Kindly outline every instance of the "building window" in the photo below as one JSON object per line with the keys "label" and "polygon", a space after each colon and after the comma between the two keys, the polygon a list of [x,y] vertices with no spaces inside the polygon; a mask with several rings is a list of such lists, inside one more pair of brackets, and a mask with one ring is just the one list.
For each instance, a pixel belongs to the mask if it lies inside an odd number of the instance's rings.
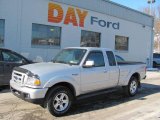
{"label": "building window", "polygon": [[32,24],[32,45],[45,46],[58,46],[58,47],[60,46],[61,32],[61,27],[58,27],[46,25],[36,24]]}
{"label": "building window", "polygon": [[101,34],[100,33],[88,31],[82,30],[81,33],[81,41],[80,46],[83,47],[100,47],[100,38]]}
{"label": "building window", "polygon": [[129,47],[129,38],[128,37],[120,36],[116,35],[115,38],[115,50],[122,51],[128,51]]}
{"label": "building window", "polygon": [[5,20],[4,19],[0,19],[0,45],[3,45],[4,43],[4,34],[5,24]]}

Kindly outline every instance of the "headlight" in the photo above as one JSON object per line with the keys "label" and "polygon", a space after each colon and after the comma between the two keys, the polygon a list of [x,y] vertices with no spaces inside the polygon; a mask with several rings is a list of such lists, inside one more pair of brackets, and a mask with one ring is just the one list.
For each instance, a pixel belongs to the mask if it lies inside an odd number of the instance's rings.
{"label": "headlight", "polygon": [[35,76],[31,77],[28,77],[26,84],[27,85],[36,86],[40,86],[41,84],[41,80],[40,82],[39,77]]}

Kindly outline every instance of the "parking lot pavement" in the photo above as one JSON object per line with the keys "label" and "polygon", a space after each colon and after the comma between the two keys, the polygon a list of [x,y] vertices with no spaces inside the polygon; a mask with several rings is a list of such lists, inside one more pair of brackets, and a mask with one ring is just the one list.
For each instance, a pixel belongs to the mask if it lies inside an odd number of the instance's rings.
{"label": "parking lot pavement", "polygon": [[139,92],[135,97],[127,98],[123,96],[122,91],[120,88],[117,92],[101,95],[94,97],[86,99],[87,100],[80,101],[75,105],[74,106],[71,112],[67,115],[66,116],[57,118],[49,114],[47,110],[44,109],[37,105],[32,104],[19,99],[13,95],[12,95],[8,89],[2,90],[0,93],[0,119],[3,120],[83,120],[117,120],[160,120],[160,72],[148,72],[147,75],[147,79],[143,80],[142,83],[142,87],[139,91]]}

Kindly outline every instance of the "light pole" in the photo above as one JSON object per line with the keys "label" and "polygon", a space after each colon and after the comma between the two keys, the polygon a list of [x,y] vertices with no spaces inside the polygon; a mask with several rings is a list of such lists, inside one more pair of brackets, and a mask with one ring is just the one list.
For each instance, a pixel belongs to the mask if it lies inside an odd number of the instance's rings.
{"label": "light pole", "polygon": [[150,7],[149,8],[149,14],[152,15],[152,4],[153,4],[157,1],[155,0],[149,0],[147,1]]}
{"label": "light pole", "polygon": [[[151,46],[152,44],[150,54],[150,59],[148,60],[147,58],[148,63],[149,61],[149,66],[152,67],[153,65],[153,46],[154,34],[154,30],[153,29],[155,28],[151,28],[152,30],[151,29],[152,33],[151,37],[152,35],[151,40],[152,38],[151,42]],[[152,9],[151,11],[152,7],[152,3],[153,4],[157,1],[155,0],[147,0],[149,5],[149,14],[152,15]],[[154,23],[154,22],[153,21],[153,23]]]}

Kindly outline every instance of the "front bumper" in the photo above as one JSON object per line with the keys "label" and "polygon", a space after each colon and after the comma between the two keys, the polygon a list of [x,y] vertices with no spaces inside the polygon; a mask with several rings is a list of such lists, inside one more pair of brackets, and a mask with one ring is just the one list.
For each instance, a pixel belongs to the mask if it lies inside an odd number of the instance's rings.
{"label": "front bumper", "polygon": [[26,101],[36,104],[43,104],[45,97],[46,94],[48,90],[48,88],[39,89],[35,89],[26,87],[22,87],[16,84],[15,82],[11,81],[10,82],[10,88],[12,93],[19,98],[20,98]]}

